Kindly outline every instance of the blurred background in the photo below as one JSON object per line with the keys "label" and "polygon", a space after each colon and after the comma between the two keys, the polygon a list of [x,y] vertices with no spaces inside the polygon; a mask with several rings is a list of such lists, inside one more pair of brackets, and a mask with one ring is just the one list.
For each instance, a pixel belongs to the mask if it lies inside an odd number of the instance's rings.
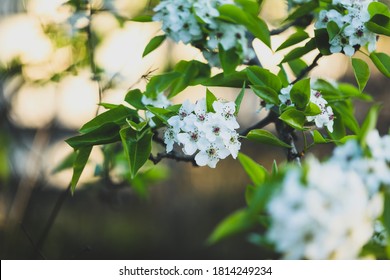
{"label": "blurred background", "polygon": [[[149,14],[158,1],[138,0],[0,0],[0,259],[250,259],[273,258],[271,253],[253,245],[242,236],[223,241],[216,245],[208,246],[206,241],[216,224],[229,214],[245,205],[244,190],[249,181],[238,162],[230,158],[219,162],[216,169],[194,167],[190,164],[166,160],[157,166],[148,165],[136,181],[126,180],[126,169],[120,164],[125,159],[117,154],[117,166],[109,180],[101,176],[105,150],[95,147],[74,196],[65,195],[71,177],[71,170],[62,168],[61,164],[72,150],[63,140],[75,135],[82,125],[103,110],[96,105],[100,102],[120,104],[129,89],[136,88],[144,89],[148,79],[153,75],[167,71],[179,60],[204,59],[197,49],[168,41],[143,59],[143,50],[151,38],[161,33],[159,23],[142,23],[129,20],[141,14]],[[372,75],[365,91],[383,105],[378,126],[381,134],[387,133],[390,125],[390,82],[378,72],[366,58],[356,54],[370,64]],[[341,55],[333,55],[322,58],[311,76],[355,83],[348,57]],[[242,150],[270,170],[274,159],[279,163],[285,161],[284,150],[243,141]],[[238,119],[243,129],[267,115],[260,107],[258,99],[248,89]],[[276,28],[286,15],[286,3],[282,0],[265,0],[262,16],[272,29]],[[276,73],[283,55],[290,50],[274,53],[255,40],[254,47],[263,66]],[[189,88],[172,101],[179,103],[188,98],[194,101],[205,96],[205,88],[198,86]],[[216,95],[232,101],[240,89],[212,88]],[[361,122],[371,103],[356,101],[356,115]],[[293,31],[272,37],[273,50],[277,48]],[[311,151],[323,158],[334,147],[320,145]],[[390,39],[380,38],[377,50],[389,53]],[[317,53],[305,55],[304,60],[310,63]],[[297,145],[302,148],[302,139],[298,138]],[[274,131],[273,125],[266,128]]]}

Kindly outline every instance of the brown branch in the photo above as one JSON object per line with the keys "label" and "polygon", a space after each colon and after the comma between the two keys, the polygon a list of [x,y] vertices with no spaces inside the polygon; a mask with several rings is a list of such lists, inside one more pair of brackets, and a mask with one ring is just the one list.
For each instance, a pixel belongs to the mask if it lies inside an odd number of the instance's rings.
{"label": "brown branch", "polygon": [[293,26],[297,23],[297,21],[293,21],[293,22],[287,24],[277,29],[271,30],[270,33],[271,36],[278,35],[282,33],[288,29]]}
{"label": "brown branch", "polygon": [[256,129],[260,129],[270,124],[275,122],[277,119],[277,115],[274,111],[270,111],[268,115],[263,119],[254,125],[246,129],[239,133],[242,136],[246,136],[251,130]]}
{"label": "brown branch", "polygon": [[165,147],[166,145],[163,139],[162,138],[158,136],[158,132],[156,131],[154,131],[154,134],[152,140],[157,143]]}
{"label": "brown branch", "polygon": [[177,161],[188,162],[192,163],[193,166],[198,167],[197,163],[196,165],[195,157],[193,156],[189,156],[182,154],[180,154],[174,151],[173,151],[169,153],[158,153],[156,156],[150,155],[149,158],[154,164],[158,164],[161,160],[165,158],[172,159]]}
{"label": "brown branch", "polygon": [[318,66],[318,63],[319,59],[323,56],[320,52],[315,58],[311,64],[301,71],[299,75],[296,78],[291,84],[294,84],[300,80],[304,77],[312,70],[317,66]]}
{"label": "brown branch", "polygon": [[49,233],[61,209],[64,203],[70,192],[71,188],[71,184],[69,184],[67,189],[61,193],[61,194],[58,198],[51,213],[50,214],[48,221],[45,226],[39,239],[36,245],[36,249],[34,253],[33,258],[36,258],[40,253],[46,240]]}
{"label": "brown branch", "polygon": [[86,27],[87,39],[87,46],[89,54],[89,59],[90,69],[92,73],[92,80],[97,82],[98,90],[98,105],[96,111],[96,115],[97,117],[99,111],[100,105],[102,102],[103,89],[100,83],[101,78],[98,72],[98,70],[95,61],[95,46],[93,41],[92,26],[92,18],[94,11],[91,7],[91,4],[89,0],[85,0],[85,9],[88,14],[88,23]]}
{"label": "brown branch", "polygon": [[292,147],[286,149],[287,160],[290,162],[294,162],[298,165],[300,166],[301,165],[300,156],[295,145],[294,129],[290,127],[281,120],[277,119],[275,123],[276,129],[278,133],[280,139],[284,142],[290,145]]}

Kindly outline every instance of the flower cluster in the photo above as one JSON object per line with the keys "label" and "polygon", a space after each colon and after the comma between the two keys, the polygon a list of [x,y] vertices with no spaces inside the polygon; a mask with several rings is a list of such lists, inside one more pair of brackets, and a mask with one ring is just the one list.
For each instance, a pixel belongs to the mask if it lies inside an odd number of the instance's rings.
{"label": "flower cluster", "polygon": [[[159,93],[155,98],[150,98],[144,95],[142,97],[141,101],[145,106],[150,105],[160,108],[166,108],[171,105],[171,103],[163,93]],[[149,124],[151,127],[155,127],[156,125],[152,119],[154,116],[154,114],[149,111],[146,111],[145,114],[147,118],[148,120],[149,118]]]}
{"label": "flower cluster", "polygon": [[383,202],[380,194],[370,197],[362,179],[355,171],[343,171],[338,165],[329,162],[322,164],[312,158],[308,163],[308,170],[305,179],[302,170],[294,169],[289,172],[283,182],[280,192],[270,202],[267,208],[271,216],[271,227],[267,234],[267,238],[275,244],[277,251],[283,254],[284,258],[291,259],[352,259],[357,257],[361,249],[372,237],[374,230],[374,221],[381,214]]}
{"label": "flower cluster", "polygon": [[162,28],[165,33],[176,42],[181,41],[186,44],[190,43],[202,50],[204,56],[209,61],[211,65],[219,66],[218,53],[219,43],[225,51],[234,49],[243,62],[252,59],[255,55],[253,50],[248,47],[248,41],[245,33],[246,29],[240,25],[224,22],[218,19],[219,14],[218,7],[225,4],[235,4],[233,0],[201,0],[197,1],[191,0],[163,0],[154,9],[155,13],[153,20],[158,21],[162,21]]}
{"label": "flower cluster", "polygon": [[330,160],[334,163],[339,165],[342,170],[351,170],[361,175],[362,178],[368,190],[370,195],[377,193],[381,187],[388,187],[390,190],[390,134],[380,138],[378,131],[374,130],[369,133],[366,139],[368,152],[371,157],[364,157],[364,152],[356,140],[350,140],[344,145],[336,148],[333,156]]}
{"label": "flower cluster", "polygon": [[183,145],[183,152],[187,155],[193,155],[198,151],[195,157],[196,165],[203,166],[207,165],[210,167],[215,168],[218,161],[225,158],[230,155],[235,159],[242,144],[239,141],[239,135],[235,130],[240,127],[235,118],[235,106],[234,102],[214,101],[212,105],[215,112],[207,112],[206,99],[201,99],[194,104],[187,100],[182,104],[177,116],[171,117],[168,121],[169,127],[164,134],[164,141],[166,145],[166,151],[171,152],[175,143]]}
{"label": "flower cluster", "polygon": [[274,243],[278,252],[282,253],[285,258],[298,259],[351,259],[357,257],[362,247],[373,237],[373,241],[382,244],[385,234],[384,229],[379,227],[377,219],[383,211],[383,198],[380,191],[380,187],[390,187],[390,136],[380,137],[378,131],[371,131],[366,138],[369,157],[365,155],[362,149],[355,140],[350,140],[344,145],[336,148],[332,156],[328,161],[321,163],[313,158],[309,159],[306,168],[300,169],[292,169],[287,172],[281,187],[268,204],[267,208],[271,218],[271,226],[267,234],[268,240]]}
{"label": "flower cluster", "polygon": [[[333,133],[334,116],[333,111],[331,107],[327,105],[328,103],[322,96],[320,92],[313,90],[311,90],[310,98],[310,102],[314,103],[320,108],[321,112],[320,114],[313,116],[307,116],[306,118],[309,123],[314,121],[315,125],[319,128],[326,126],[329,131]],[[291,84],[287,87],[282,89],[278,99],[285,105],[290,106],[294,106],[291,100],[290,93],[292,86]]]}
{"label": "flower cluster", "polygon": [[373,0],[362,0],[358,1],[352,0],[333,0],[333,5],[337,5],[335,9],[327,10],[322,10],[319,15],[319,18],[315,25],[318,29],[327,27],[328,23],[332,21],[336,23],[340,31],[337,35],[330,39],[330,52],[335,53],[344,52],[346,55],[351,56],[356,52],[356,50],[363,46],[367,46],[369,52],[373,52],[376,48],[376,34],[366,28],[365,23],[369,21],[370,17],[368,10],[368,6]]}

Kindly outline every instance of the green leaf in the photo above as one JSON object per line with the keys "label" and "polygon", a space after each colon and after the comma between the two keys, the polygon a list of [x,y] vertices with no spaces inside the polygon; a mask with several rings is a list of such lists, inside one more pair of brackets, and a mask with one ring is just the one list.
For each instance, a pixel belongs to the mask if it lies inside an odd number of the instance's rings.
{"label": "green leaf", "polygon": [[131,178],[132,179],[134,178],[140,168],[145,164],[149,157],[151,152],[151,144],[153,133],[147,130],[143,132],[134,131],[131,127],[127,127],[120,130],[120,135],[126,156],[128,161]]}
{"label": "green leaf", "polygon": [[119,134],[120,126],[114,123],[107,123],[95,129],[84,134],[67,139],[66,142],[75,149],[79,149],[83,147],[87,147],[89,146],[107,144],[116,142],[120,140]]}
{"label": "green leaf", "polygon": [[121,105],[115,104],[114,104],[102,102],[102,103],[97,104],[100,106],[101,106],[106,109],[113,109],[118,107]]}
{"label": "green leaf", "polygon": [[167,108],[161,108],[150,106],[146,106],[147,110],[154,114],[156,117],[164,123],[166,124],[168,123],[168,119],[177,114],[176,112],[172,111]]}
{"label": "green leaf", "polygon": [[270,34],[266,23],[257,16],[246,12],[241,8],[236,5],[232,4],[227,4],[219,7],[218,6],[218,10],[220,14],[220,18],[229,22],[244,25],[255,37],[259,39],[269,47],[271,46],[270,41]]}
{"label": "green leaf", "polygon": [[235,100],[235,106],[236,104],[235,108],[236,106],[235,115],[237,115],[239,113],[241,104],[245,93],[245,81],[243,85],[243,86]]}
{"label": "green leaf", "polygon": [[360,128],[358,123],[354,115],[354,108],[350,100],[343,100],[345,101],[340,101],[332,103],[331,105],[334,112],[338,112],[341,117],[341,120],[343,124],[356,134],[359,133]]}
{"label": "green leaf", "polygon": [[202,63],[198,61],[193,60],[191,61],[182,61],[177,64],[174,71],[181,73],[181,75],[172,85],[172,87],[168,97],[171,98],[175,96],[189,86],[198,84],[204,80],[204,78],[209,78],[211,73],[210,66],[207,64]]}
{"label": "green leaf", "polygon": [[289,81],[287,74],[285,70],[285,69],[282,64],[277,65],[279,66],[280,70],[277,75],[281,82],[283,87],[287,87],[290,84]]}
{"label": "green leaf", "polygon": [[327,139],[325,139],[319,131],[315,130],[313,132],[313,139],[314,143],[319,144],[323,144],[327,143],[332,142],[331,140]]}
{"label": "green leaf", "polygon": [[335,36],[336,36],[340,33],[340,29],[337,23],[333,21],[328,22],[328,23],[326,28],[329,35],[329,41],[333,40]]}
{"label": "green leaf", "polygon": [[77,154],[76,152],[72,152],[66,157],[52,170],[52,174],[55,174],[62,171],[67,169],[72,168],[77,156]]}
{"label": "green leaf", "polygon": [[310,99],[310,94],[311,90],[310,85],[310,79],[308,78],[309,79],[304,79],[299,81],[295,83],[291,89],[290,94],[292,102],[295,104],[295,107],[301,110],[305,109]]}
{"label": "green leaf", "polygon": [[300,75],[301,74],[303,70],[305,70],[308,66],[304,60],[299,58],[288,62],[288,64],[291,69],[296,77]]}
{"label": "green leaf", "polygon": [[304,30],[299,29],[293,34],[285,41],[278,47],[276,51],[279,51],[286,48],[301,42],[310,37],[309,36]]}
{"label": "green leaf", "polygon": [[125,99],[126,102],[134,107],[134,108],[142,110],[145,110],[145,106],[142,101],[143,94],[142,93],[139,89],[133,89],[135,90],[131,90],[126,94]]}
{"label": "green leaf", "polygon": [[207,112],[215,112],[214,107],[213,109],[213,104],[216,100],[217,102],[217,98],[208,88],[206,91],[206,102]]}
{"label": "green leaf", "polygon": [[257,224],[257,222],[254,215],[252,215],[245,209],[241,209],[226,217],[223,221],[219,223],[210,236],[207,241],[208,244],[213,244],[227,237],[246,231],[250,229]]}
{"label": "green leaf", "polygon": [[278,76],[275,75],[268,70],[257,66],[251,66],[245,69],[249,80],[252,84],[252,85],[256,85],[265,86],[270,88],[278,92],[282,89],[282,84]]}
{"label": "green leaf", "polygon": [[246,172],[254,184],[256,186],[261,185],[265,181],[268,176],[268,172],[267,171],[264,167],[257,163],[249,157],[244,154],[240,153],[238,155],[238,159]]}
{"label": "green leaf", "polygon": [[382,34],[388,36],[390,36],[390,17],[384,15],[378,14],[376,14],[365,24],[367,28],[368,29],[373,32],[378,34]]}
{"label": "green leaf", "polygon": [[99,115],[93,119],[82,126],[80,130],[81,133],[87,133],[91,131],[95,130],[105,124],[110,123],[114,123],[120,125],[124,124],[126,122],[126,118],[130,118],[137,115],[135,111],[122,105],[120,105],[117,107],[109,110]]}
{"label": "green leaf", "polygon": [[216,86],[231,87],[240,88],[245,81],[246,81],[247,77],[246,71],[244,70],[245,71],[236,72],[229,74],[221,73],[214,76],[210,78],[208,78],[201,82],[201,84],[207,87]]}
{"label": "green leaf", "polygon": [[375,128],[377,123],[379,114],[381,107],[382,106],[377,104],[377,105],[372,106],[368,112],[362,125],[361,128],[358,138],[362,146],[364,147],[366,143],[366,138],[369,132]]}
{"label": "green leaf", "polygon": [[267,24],[261,19],[260,18],[256,16],[252,16],[250,19],[249,23],[246,25],[248,29],[254,36],[260,40],[267,46],[271,48],[270,32],[269,32]]}
{"label": "green leaf", "polygon": [[386,229],[387,233],[390,233],[390,194],[389,192],[385,192],[384,206],[383,217],[383,224]]}
{"label": "green leaf", "polygon": [[373,63],[375,64],[379,71],[387,77],[390,78],[390,56],[385,53],[381,53],[373,52],[370,55],[370,57]]}
{"label": "green leaf", "polygon": [[256,86],[251,86],[251,88],[256,95],[258,96],[268,104],[272,104],[279,105],[280,103],[279,97],[277,92],[271,88],[268,87],[255,85]]}
{"label": "green leaf", "polygon": [[329,35],[327,29],[323,28],[319,29],[316,29],[314,30],[315,34],[315,42],[317,47],[321,54],[325,55],[329,55],[333,53],[330,52]]}
{"label": "green leaf", "polygon": [[73,195],[77,184],[84,169],[88,161],[90,154],[92,150],[92,146],[88,146],[86,147],[82,147],[77,150],[76,153],[77,154],[73,164],[73,173],[71,181],[71,192]]}
{"label": "green leaf", "polygon": [[378,2],[371,2],[368,7],[368,11],[371,17],[375,15],[375,14],[379,14],[383,15],[388,16],[390,17],[390,12],[388,7],[386,4]]}
{"label": "green leaf", "polygon": [[309,102],[304,111],[305,116],[315,116],[320,114],[321,112],[321,110],[318,105],[314,104],[316,103]]}
{"label": "green leaf", "polygon": [[131,21],[140,22],[152,22],[153,20],[152,16],[150,15],[139,15],[141,16],[137,16],[131,19]]}
{"label": "green leaf", "polygon": [[254,192],[255,194],[256,187],[252,185],[248,185],[245,190],[245,198],[246,204],[249,206],[250,205],[253,198]]}
{"label": "green leaf", "polygon": [[223,46],[219,43],[219,57],[223,71],[228,75],[233,73],[238,65],[242,62],[240,58],[236,52],[235,48],[232,48],[228,50],[224,50]]}
{"label": "green leaf", "polygon": [[316,42],[314,38],[312,38],[304,45],[306,46],[296,48],[291,51],[286,55],[282,61],[282,63],[286,62],[300,58],[304,55],[316,49]]}
{"label": "green leaf", "polygon": [[352,85],[347,83],[341,83],[338,85],[338,89],[343,97],[349,98],[353,98],[360,99],[366,101],[371,101],[373,100],[371,96],[361,92],[360,91],[359,89]]}
{"label": "green leaf", "polygon": [[254,141],[275,146],[287,148],[291,148],[291,146],[282,141],[270,132],[266,130],[261,129],[257,129],[249,132],[247,136],[248,139]]}
{"label": "green leaf", "polygon": [[238,4],[245,12],[253,15],[254,16],[258,16],[259,12],[260,4],[258,0],[235,0],[234,2]]}
{"label": "green leaf", "polygon": [[289,108],[289,109],[283,112],[279,118],[292,127],[299,130],[304,130],[304,126],[306,119],[305,114],[301,111],[299,111],[294,108]]}
{"label": "green leaf", "polygon": [[369,79],[370,75],[370,71],[368,66],[366,62],[360,59],[356,58],[352,58],[352,64],[354,72],[355,77],[357,81],[359,88],[360,91],[362,92],[366,85]]}
{"label": "green leaf", "polygon": [[155,98],[159,93],[163,92],[167,89],[174,83],[182,76],[182,73],[176,72],[171,72],[160,75],[157,75],[152,77],[149,81],[146,87],[146,90],[145,95],[148,97]]}
{"label": "green leaf", "polygon": [[345,126],[343,121],[343,117],[338,111],[334,110],[334,119],[333,132],[329,134],[332,139],[338,141],[346,136],[346,131]]}
{"label": "green leaf", "polygon": [[265,210],[266,206],[270,200],[271,197],[274,191],[279,185],[280,184],[275,184],[275,182],[270,181],[268,182],[263,184],[255,189],[255,191],[251,198],[249,206],[249,211],[252,213],[257,215],[261,213]]}
{"label": "green leaf", "polygon": [[279,172],[276,160],[273,161],[272,170],[272,175],[277,175]]}
{"label": "green leaf", "polygon": [[311,13],[318,7],[319,7],[319,3],[318,0],[314,0],[307,3],[306,3],[298,8],[290,15],[288,17],[285,21],[289,21],[294,20],[307,15]]}
{"label": "green leaf", "polygon": [[166,35],[159,35],[161,36],[157,36],[153,38],[152,38],[145,48],[143,53],[142,56],[143,57],[150,53],[156,49],[165,41],[166,37]]}
{"label": "green leaf", "polygon": [[337,85],[333,85],[326,81],[318,78],[312,87],[312,89],[319,91],[323,95],[325,99],[331,103],[337,101],[353,98],[355,98],[367,101],[371,101],[372,97],[366,94],[360,92],[358,88],[350,84],[344,83],[340,83]]}

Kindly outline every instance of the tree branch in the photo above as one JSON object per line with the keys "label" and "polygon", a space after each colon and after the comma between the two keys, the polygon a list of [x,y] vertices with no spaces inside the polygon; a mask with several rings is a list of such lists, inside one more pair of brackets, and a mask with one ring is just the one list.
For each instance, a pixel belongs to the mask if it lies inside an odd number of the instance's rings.
{"label": "tree branch", "polygon": [[[103,89],[100,83],[100,79],[101,79],[96,66],[95,61],[95,46],[93,41],[92,26],[92,18],[94,10],[92,10],[90,1],[89,0],[85,0],[86,11],[88,14],[88,23],[86,27],[87,39],[87,46],[89,54],[89,59],[90,69],[92,73],[92,80],[97,82],[98,90],[98,103],[100,104],[102,101]],[[98,115],[100,105],[99,104],[96,111],[96,115]]]}
{"label": "tree branch", "polygon": [[159,163],[163,158],[173,159],[177,161],[188,162],[192,163],[193,166],[198,167],[197,163],[196,165],[195,157],[193,156],[189,156],[181,154],[179,154],[176,152],[173,151],[169,153],[159,153],[155,156],[152,155],[152,153],[149,157],[150,160],[155,164]]}
{"label": "tree branch", "polygon": [[60,196],[59,196],[46,224],[40,237],[36,245],[35,252],[34,250],[33,258],[37,258],[37,256],[41,254],[41,251],[49,233],[60,211],[70,192],[71,188],[71,184],[69,184],[66,190],[62,192]]}
{"label": "tree branch", "polygon": [[278,35],[282,33],[288,29],[289,28],[293,26],[298,22],[296,21],[292,21],[294,22],[291,22],[277,29],[271,30],[270,33],[271,36]]}
{"label": "tree branch", "polygon": [[286,143],[290,145],[292,147],[286,149],[287,156],[287,160],[290,162],[294,162],[298,165],[300,166],[301,165],[300,156],[296,148],[294,138],[294,129],[290,127],[281,120],[277,119],[275,123],[276,129],[281,140]]}
{"label": "tree branch", "polygon": [[319,59],[323,56],[320,52],[315,58],[311,64],[301,71],[299,75],[296,78],[291,84],[294,84],[300,80],[304,77],[313,69],[317,66],[318,66],[318,63]]}
{"label": "tree branch", "polygon": [[256,129],[260,129],[268,125],[269,124],[274,123],[277,119],[277,114],[273,111],[271,110],[267,116],[263,119],[254,125],[250,127],[246,128],[246,129],[239,133],[242,136],[246,136],[251,130]]}

